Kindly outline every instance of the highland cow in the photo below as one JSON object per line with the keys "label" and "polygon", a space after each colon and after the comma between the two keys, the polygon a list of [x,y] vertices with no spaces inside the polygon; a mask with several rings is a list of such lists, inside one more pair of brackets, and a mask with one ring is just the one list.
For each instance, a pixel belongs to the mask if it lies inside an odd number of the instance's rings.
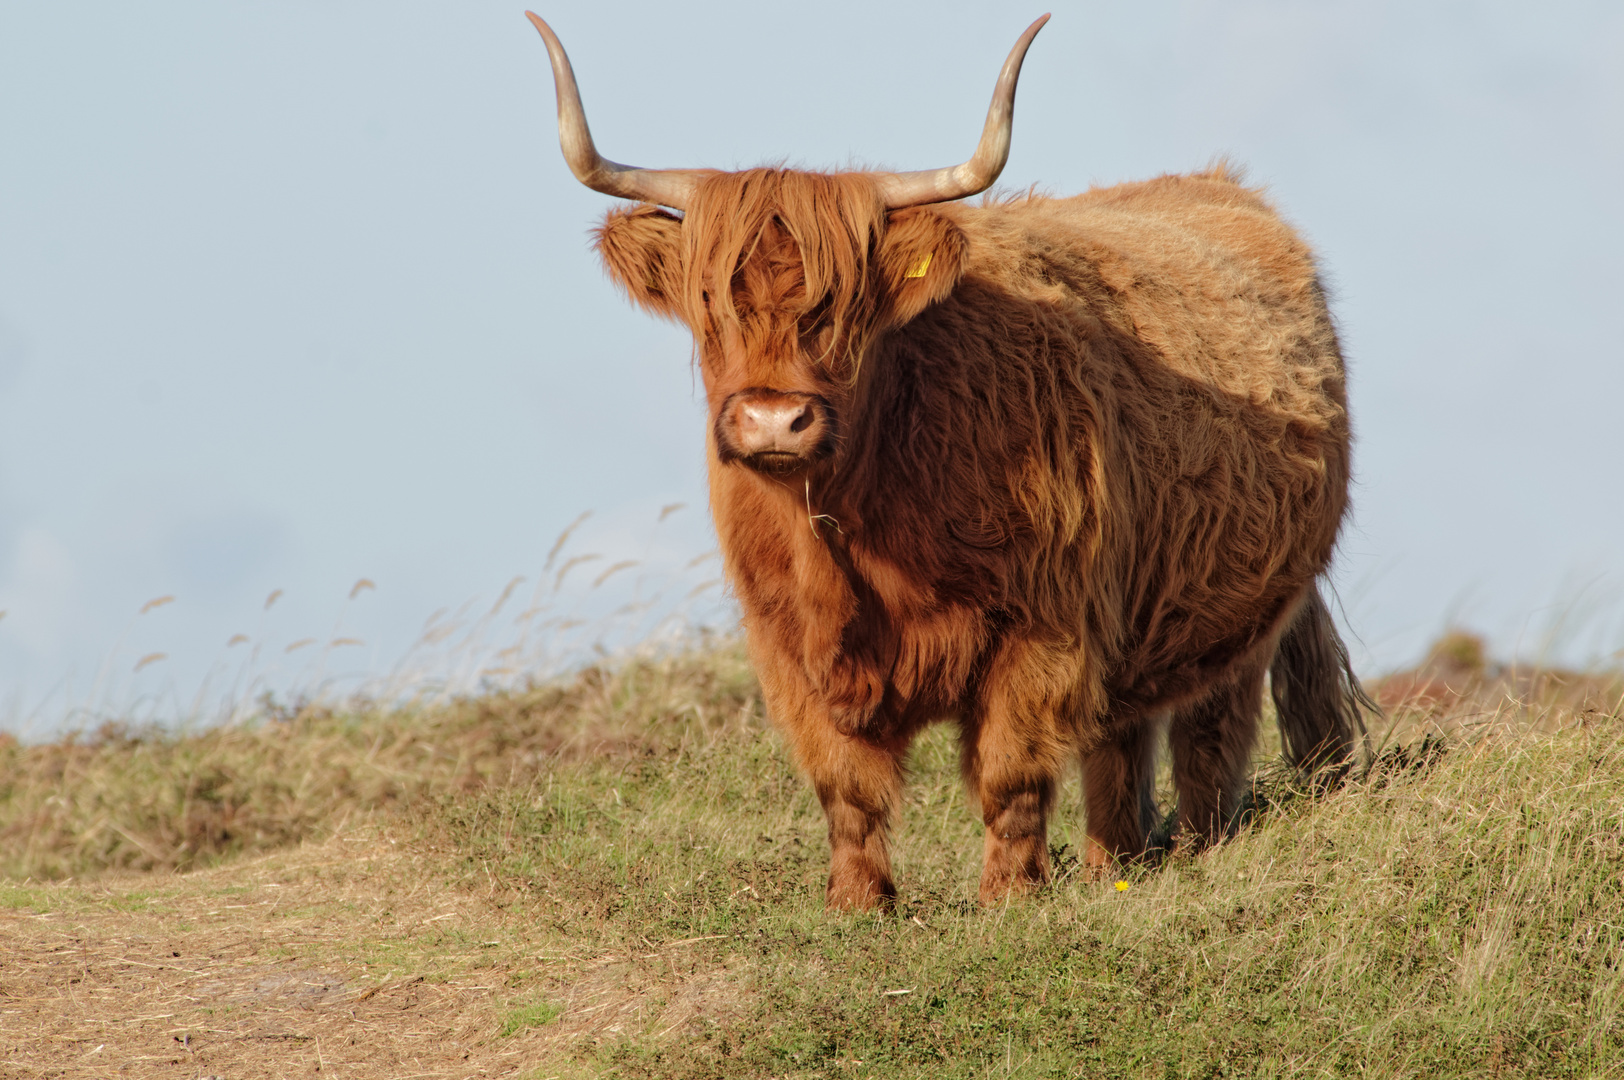
{"label": "highland cow", "polygon": [[914,173],[638,169],[602,159],[594,148],[566,53],[546,23],[531,15],[551,54],[564,157],[583,184],[637,203],[612,209],[595,235],[604,266],[634,303],[691,329],[708,406],[710,505],[771,719],[784,731],[827,813],[832,860],[826,899],[831,908],[886,905],[896,896],[886,844],[911,739],[934,720],[958,725],[965,781],[978,798],[986,833],[980,897],[987,902],[1048,880],[1047,818],[1069,756],[1082,761],[1088,864],[1099,872],[1144,855],[1157,822],[1152,778],[1160,739],[1170,742],[1179,836],[1199,847],[1232,827],[1269,677],[1290,759],[1305,771],[1345,768],[1362,725],[1357,684],[1316,583],[1328,566],[1347,502],[1350,444],[1343,362],[1312,251],[1228,166],[1055,198],[1033,194],[962,204],[992,184],[1006,161],[1021,60],[1047,15],[1027,29],[1004,64],[978,149],[965,165]]}

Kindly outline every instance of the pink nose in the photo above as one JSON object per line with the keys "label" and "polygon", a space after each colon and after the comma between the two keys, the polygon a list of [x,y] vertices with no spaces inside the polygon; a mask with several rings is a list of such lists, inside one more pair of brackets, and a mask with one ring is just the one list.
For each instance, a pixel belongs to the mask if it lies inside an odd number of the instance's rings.
{"label": "pink nose", "polygon": [[803,454],[810,441],[805,435],[814,425],[816,417],[814,404],[809,400],[780,399],[754,400],[747,399],[738,403],[736,420],[739,449],[746,455],[767,452]]}
{"label": "pink nose", "polygon": [[761,471],[777,474],[791,472],[828,456],[833,450],[833,419],[827,403],[818,395],[758,388],[737,392],[724,403],[716,423],[716,444],[723,461],[737,461]]}

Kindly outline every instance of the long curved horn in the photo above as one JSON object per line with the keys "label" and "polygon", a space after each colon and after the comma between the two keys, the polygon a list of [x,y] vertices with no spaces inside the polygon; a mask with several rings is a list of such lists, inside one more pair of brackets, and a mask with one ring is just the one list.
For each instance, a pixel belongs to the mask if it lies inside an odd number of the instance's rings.
{"label": "long curved horn", "polygon": [[1000,72],[981,138],[973,156],[965,163],[952,167],[887,175],[881,181],[881,194],[888,209],[961,199],[984,191],[996,181],[1007,161],[1011,140],[1013,108],[1017,81],[1027,48],[1051,15],[1044,14],[1029,26],[1013,47]]}
{"label": "long curved horn", "polygon": [[649,170],[617,163],[602,157],[595,148],[585,116],[571,64],[560,41],[546,22],[528,10],[525,14],[539,32],[547,48],[554,76],[557,100],[559,135],[563,156],[577,179],[590,188],[609,195],[661,205],[680,210],[686,208],[697,181],[712,170]]}

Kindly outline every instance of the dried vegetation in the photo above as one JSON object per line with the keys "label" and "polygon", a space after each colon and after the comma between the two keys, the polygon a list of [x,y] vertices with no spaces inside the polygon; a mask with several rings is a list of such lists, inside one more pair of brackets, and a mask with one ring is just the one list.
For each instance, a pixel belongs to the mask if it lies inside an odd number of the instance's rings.
{"label": "dried vegetation", "polygon": [[669,752],[674,746],[748,721],[760,710],[753,679],[739,649],[723,649],[696,656],[638,661],[616,668],[588,667],[568,682],[485,696],[427,709],[385,709],[358,702],[343,710],[269,703],[255,722],[192,732],[104,725],[92,734],[75,734],[55,743],[26,746],[0,733],[0,875],[51,879],[110,870],[192,870],[238,854],[268,851],[333,833],[382,811],[400,810],[450,792],[528,783],[540,769],[575,760]]}
{"label": "dried vegetation", "polygon": [[[749,671],[736,650],[584,673],[572,683],[435,710],[278,713],[249,728],[176,735],[118,733],[2,752],[5,881],[0,883],[0,1072],[10,1075],[699,1077],[1264,1076],[1605,1076],[1624,1072],[1624,744],[1620,679],[1477,665],[1444,671],[1454,648],[1373,687],[1389,708],[1370,768],[1334,792],[1305,792],[1261,749],[1246,824],[1220,849],[1129,871],[1121,889],[1081,873],[1077,815],[1061,813],[1052,840],[1059,879],[1038,895],[989,910],[973,904],[981,830],[958,782],[951,734],[940,729],[918,747],[896,837],[900,906],[891,916],[826,916],[820,906],[826,856],[821,811],[763,722]],[[214,832],[186,824],[217,804]]]}

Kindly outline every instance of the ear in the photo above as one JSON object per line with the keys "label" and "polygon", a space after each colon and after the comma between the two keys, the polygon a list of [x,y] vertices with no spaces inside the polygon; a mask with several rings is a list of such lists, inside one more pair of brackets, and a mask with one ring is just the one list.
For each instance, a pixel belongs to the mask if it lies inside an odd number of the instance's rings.
{"label": "ear", "polygon": [[646,204],[610,211],[595,233],[595,247],[607,271],[633,302],[658,315],[673,319],[681,319],[683,279],[681,260],[681,220],[660,208]]}
{"label": "ear", "polygon": [[929,306],[950,294],[962,275],[967,255],[967,242],[963,233],[953,221],[927,207],[915,207],[890,212],[876,263],[886,293],[882,318],[889,328],[900,327],[915,318]]}

